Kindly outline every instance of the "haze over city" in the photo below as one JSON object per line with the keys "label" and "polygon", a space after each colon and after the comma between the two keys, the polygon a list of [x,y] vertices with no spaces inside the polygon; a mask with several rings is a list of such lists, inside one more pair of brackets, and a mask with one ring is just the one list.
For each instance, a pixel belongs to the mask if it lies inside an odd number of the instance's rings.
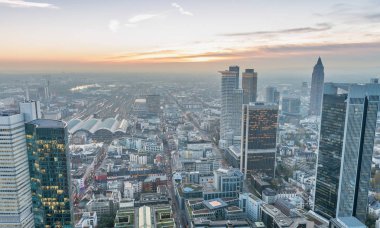
{"label": "haze over city", "polygon": [[264,0],[177,0],[139,0],[0,0],[0,228],[295,228],[380,228],[380,2],[376,0],[346,1]]}

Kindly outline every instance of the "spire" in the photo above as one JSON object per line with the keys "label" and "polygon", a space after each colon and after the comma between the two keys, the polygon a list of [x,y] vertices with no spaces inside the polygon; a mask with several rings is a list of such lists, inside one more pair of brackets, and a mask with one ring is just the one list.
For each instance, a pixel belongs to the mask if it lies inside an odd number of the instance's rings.
{"label": "spire", "polygon": [[323,65],[322,62],[321,57],[319,57],[317,63],[317,65]]}

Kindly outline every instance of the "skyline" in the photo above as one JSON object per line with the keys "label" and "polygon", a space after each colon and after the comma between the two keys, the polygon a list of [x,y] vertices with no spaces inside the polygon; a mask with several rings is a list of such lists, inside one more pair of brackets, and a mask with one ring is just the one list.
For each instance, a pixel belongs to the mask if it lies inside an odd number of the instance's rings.
{"label": "skyline", "polygon": [[106,72],[162,72],[179,73],[186,71],[193,73],[215,72],[227,65],[237,64],[255,69],[266,74],[278,74],[285,70],[292,70],[296,74],[305,74],[318,56],[325,60],[328,73],[346,72],[376,76],[380,66],[376,61],[380,56],[380,25],[379,2],[371,0],[358,2],[349,0],[344,3],[337,1],[303,2],[299,0],[290,4],[279,1],[224,1],[220,2],[180,1],[155,1],[153,5],[146,1],[133,2],[125,1],[80,1],[46,1],[0,0],[0,50],[0,69],[1,73],[56,72],[68,71],[79,72],[99,71]]}

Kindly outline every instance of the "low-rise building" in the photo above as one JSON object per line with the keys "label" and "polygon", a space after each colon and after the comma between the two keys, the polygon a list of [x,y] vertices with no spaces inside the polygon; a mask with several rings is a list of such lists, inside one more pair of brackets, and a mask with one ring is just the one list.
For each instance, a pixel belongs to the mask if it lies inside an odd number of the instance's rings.
{"label": "low-rise building", "polygon": [[76,223],[75,228],[96,228],[98,225],[98,221],[96,212],[84,212],[82,215],[81,219]]}
{"label": "low-rise building", "polygon": [[260,221],[260,206],[263,202],[263,201],[254,195],[250,193],[240,193],[239,196],[239,207],[247,214],[247,218],[252,222],[255,222]]}
{"label": "low-rise building", "polygon": [[262,204],[261,207],[261,219],[263,223],[264,223],[266,227],[290,228],[299,228],[297,227],[313,228],[314,226],[314,222],[301,215],[290,217],[287,216],[274,206],[269,204]]}

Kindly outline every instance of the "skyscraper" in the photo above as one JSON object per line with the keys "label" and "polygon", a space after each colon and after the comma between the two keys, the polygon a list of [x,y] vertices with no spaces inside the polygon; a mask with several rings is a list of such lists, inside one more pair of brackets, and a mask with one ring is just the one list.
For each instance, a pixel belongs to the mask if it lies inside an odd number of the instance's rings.
{"label": "skyscraper", "polygon": [[45,225],[53,227],[71,227],[72,223],[70,192],[70,173],[67,148],[67,133],[66,124],[61,121],[40,119],[31,121],[25,125],[27,148],[31,181],[31,185],[33,204],[34,221],[37,227],[44,227]]}
{"label": "skyscraper", "polygon": [[22,113],[24,116],[24,122],[29,122],[36,119],[40,119],[42,115],[41,116],[40,103],[41,102],[37,101],[27,100],[19,103],[20,113]]}
{"label": "skyscraper", "polygon": [[310,96],[310,101],[309,114],[312,115],[320,115],[322,102],[323,89],[324,77],[324,67],[322,63],[321,59],[319,56],[317,63],[314,67],[312,75],[311,89]]}
{"label": "skyscraper", "polygon": [[240,70],[239,66],[230,66],[229,69],[230,72],[234,72],[235,74],[236,79],[235,82],[235,89],[239,89],[240,87],[239,74],[240,76]]}
{"label": "skyscraper", "polygon": [[278,92],[276,87],[268,86],[267,88],[266,86],[265,94],[266,92],[265,101],[268,103],[277,103],[278,105],[280,98],[280,93]]}
{"label": "skyscraper", "polygon": [[241,116],[243,97],[243,91],[240,89],[236,89],[236,71],[220,71],[222,76],[221,81],[221,107],[220,130],[220,146],[225,148],[232,145],[233,137],[236,136],[240,136],[241,130]]}
{"label": "skyscraper", "polygon": [[0,115],[0,159],[1,163],[0,168],[0,227],[17,227],[21,228],[28,227],[34,227],[32,208],[32,200],[27,155],[25,137],[24,118],[23,114],[18,114],[14,112],[2,112]]}
{"label": "skyscraper", "polygon": [[243,102],[244,104],[248,104],[250,102],[256,102],[257,96],[257,72],[254,71],[254,69],[246,69],[244,73],[242,73],[242,80],[243,98]]}
{"label": "skyscraper", "polygon": [[342,84],[326,83],[324,89],[322,111],[317,171],[315,193],[315,206],[314,210],[326,218],[345,217],[356,216],[360,221],[364,222],[366,218],[368,199],[368,190],[371,170],[371,166],[377,117],[380,104],[380,84]]}
{"label": "skyscraper", "polygon": [[278,105],[270,103],[263,103],[255,102],[257,103],[245,104],[243,106],[242,121],[241,153],[240,169],[246,179],[247,174],[258,173],[266,174],[271,177],[274,177],[275,173],[276,141],[277,143],[278,113]]}

